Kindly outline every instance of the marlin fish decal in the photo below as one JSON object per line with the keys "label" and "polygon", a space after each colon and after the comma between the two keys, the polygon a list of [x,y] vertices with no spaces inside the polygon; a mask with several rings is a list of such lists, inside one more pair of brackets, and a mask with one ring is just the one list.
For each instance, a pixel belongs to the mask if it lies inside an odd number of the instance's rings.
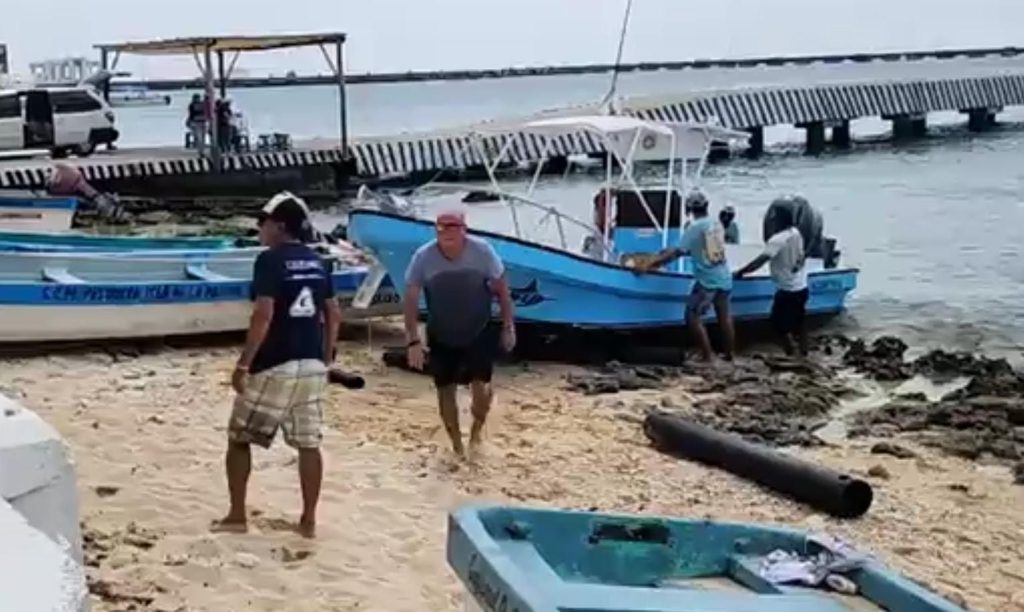
{"label": "marlin fish decal", "polygon": [[534,279],[524,287],[518,288],[514,287],[510,287],[511,296],[516,306],[521,307],[527,307],[536,305],[545,301],[553,301],[553,298],[546,297],[539,292],[538,287],[538,281]]}

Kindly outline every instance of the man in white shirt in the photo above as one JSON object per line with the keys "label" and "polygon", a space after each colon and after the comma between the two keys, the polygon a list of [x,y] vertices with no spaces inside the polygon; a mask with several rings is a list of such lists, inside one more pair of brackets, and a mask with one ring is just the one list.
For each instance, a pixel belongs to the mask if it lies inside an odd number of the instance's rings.
{"label": "man in white shirt", "polygon": [[792,211],[782,207],[777,213],[778,223],[783,229],[769,238],[762,253],[744,267],[734,273],[734,278],[738,279],[753,272],[770,262],[770,274],[777,287],[771,311],[771,320],[786,354],[793,354],[793,335],[797,339],[800,355],[806,357],[808,350],[806,332],[804,322],[808,297],[808,285],[804,244],[803,237],[795,226]]}

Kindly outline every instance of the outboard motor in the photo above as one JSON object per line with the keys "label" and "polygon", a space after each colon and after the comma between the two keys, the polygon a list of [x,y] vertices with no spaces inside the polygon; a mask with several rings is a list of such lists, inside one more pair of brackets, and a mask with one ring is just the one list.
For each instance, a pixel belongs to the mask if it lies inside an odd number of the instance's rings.
{"label": "outboard motor", "polygon": [[101,193],[86,181],[79,168],[70,164],[62,162],[54,163],[47,181],[47,192],[52,195],[73,196],[81,197],[83,202],[96,211],[101,218],[107,221],[117,223],[125,220],[125,212],[117,194]]}
{"label": "outboard motor", "polygon": [[795,225],[803,237],[806,257],[822,258],[828,268],[829,259],[825,252],[834,253],[837,260],[838,251],[835,250],[835,238],[825,239],[823,235],[823,219],[819,211],[813,208],[806,199],[801,196],[782,196],[774,200],[769,206],[763,220],[763,238],[766,242],[770,237],[782,229],[779,225],[776,214],[778,210],[785,208],[789,210],[792,214]]}

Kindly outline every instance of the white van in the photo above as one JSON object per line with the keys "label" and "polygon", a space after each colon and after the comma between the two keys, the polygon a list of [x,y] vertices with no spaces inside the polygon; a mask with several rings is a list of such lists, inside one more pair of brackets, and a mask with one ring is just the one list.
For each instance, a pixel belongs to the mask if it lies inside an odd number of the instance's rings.
{"label": "white van", "polygon": [[110,107],[97,91],[88,87],[14,90],[0,90],[0,151],[31,149],[49,149],[54,158],[61,158],[72,152],[82,157],[90,155],[99,144],[110,144],[117,140],[119,133],[114,127],[115,115]]}

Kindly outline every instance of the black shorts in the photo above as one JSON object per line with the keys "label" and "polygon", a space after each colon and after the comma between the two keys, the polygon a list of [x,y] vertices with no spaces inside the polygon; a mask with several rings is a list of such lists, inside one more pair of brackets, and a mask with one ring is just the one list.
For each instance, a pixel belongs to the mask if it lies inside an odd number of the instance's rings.
{"label": "black shorts", "polygon": [[429,367],[436,386],[441,387],[456,384],[468,384],[473,381],[491,382],[493,367],[498,351],[500,338],[500,325],[491,323],[467,346],[463,347],[450,346],[428,337],[429,357]]}
{"label": "black shorts", "polygon": [[795,333],[802,328],[806,312],[806,305],[810,291],[806,288],[799,291],[789,291],[779,290],[775,293],[771,311],[771,320],[776,332],[781,335]]}

